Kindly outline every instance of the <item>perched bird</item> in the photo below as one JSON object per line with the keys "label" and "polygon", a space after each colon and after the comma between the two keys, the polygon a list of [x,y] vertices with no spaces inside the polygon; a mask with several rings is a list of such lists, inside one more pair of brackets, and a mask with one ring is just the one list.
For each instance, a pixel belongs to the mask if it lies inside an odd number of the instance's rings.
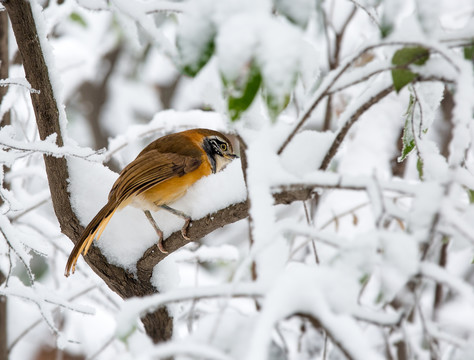
{"label": "perched bird", "polygon": [[233,151],[232,145],[228,138],[219,132],[206,129],[194,129],[161,137],[145,147],[131,163],[124,168],[115,182],[109,194],[107,203],[92,220],[85,229],[81,237],[74,247],[68,259],[65,271],[65,277],[74,272],[76,263],[81,253],[86,255],[94,239],[99,239],[114,213],[128,205],[134,206],[142,209],[158,235],[158,248],[164,253],[168,252],[163,247],[163,234],[151,215],[150,211],[155,211],[163,209],[185,219],[185,223],[181,231],[183,237],[187,239],[187,230],[192,219],[182,212],[167,206],[171,203],[182,197],[186,192],[188,188],[201,178],[221,170],[237,156]]}

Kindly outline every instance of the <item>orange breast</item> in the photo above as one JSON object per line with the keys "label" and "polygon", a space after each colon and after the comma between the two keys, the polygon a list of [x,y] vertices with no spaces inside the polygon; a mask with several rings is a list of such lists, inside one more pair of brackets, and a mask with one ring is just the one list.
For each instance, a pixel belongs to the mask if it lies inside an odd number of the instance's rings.
{"label": "orange breast", "polygon": [[202,164],[195,170],[183,176],[170,179],[158,184],[140,195],[141,200],[159,205],[168,204],[184,196],[188,188],[201,178],[210,175],[212,171],[206,154],[202,160]]}

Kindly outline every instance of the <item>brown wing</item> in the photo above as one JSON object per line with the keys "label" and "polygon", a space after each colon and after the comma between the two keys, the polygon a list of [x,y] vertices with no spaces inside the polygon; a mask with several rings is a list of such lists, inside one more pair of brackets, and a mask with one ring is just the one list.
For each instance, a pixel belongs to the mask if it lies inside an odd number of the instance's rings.
{"label": "brown wing", "polygon": [[180,155],[175,153],[163,153],[155,150],[151,150],[141,154],[137,158],[124,168],[113,186],[108,199],[114,199],[120,202],[133,195],[137,195],[149,189],[162,182],[175,177],[180,177],[197,169],[201,164],[201,159],[193,157]]}

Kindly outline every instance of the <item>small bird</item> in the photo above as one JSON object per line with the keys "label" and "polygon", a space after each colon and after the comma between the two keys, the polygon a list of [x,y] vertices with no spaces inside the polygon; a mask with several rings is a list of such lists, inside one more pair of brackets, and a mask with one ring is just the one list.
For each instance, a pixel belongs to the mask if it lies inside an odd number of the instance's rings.
{"label": "small bird", "polygon": [[65,270],[65,277],[74,272],[76,263],[81,253],[86,255],[94,239],[99,239],[114,213],[128,205],[134,206],[143,210],[158,236],[158,241],[157,245],[160,251],[167,253],[163,246],[163,233],[154,220],[150,212],[164,209],[184,219],[185,223],[181,230],[182,237],[189,240],[187,233],[191,218],[182,212],[172,208],[167,205],[184,196],[188,188],[201,178],[220,171],[237,156],[233,150],[232,144],[226,136],[219,132],[207,129],[194,129],[164,136],[156,140],[143,149],[133,161],[123,169],[110,191],[107,204],[102,208],[87,226],[69,256]]}

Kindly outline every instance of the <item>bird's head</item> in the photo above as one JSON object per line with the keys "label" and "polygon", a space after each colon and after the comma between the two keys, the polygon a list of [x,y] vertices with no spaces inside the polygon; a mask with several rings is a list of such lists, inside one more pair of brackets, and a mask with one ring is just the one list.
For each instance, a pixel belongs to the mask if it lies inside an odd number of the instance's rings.
{"label": "bird's head", "polygon": [[205,152],[206,153],[211,164],[212,172],[215,173],[221,171],[229,163],[234,159],[238,157],[234,152],[232,144],[228,138],[221,133],[216,131],[209,130],[205,130],[204,135],[202,142],[202,147]]}

